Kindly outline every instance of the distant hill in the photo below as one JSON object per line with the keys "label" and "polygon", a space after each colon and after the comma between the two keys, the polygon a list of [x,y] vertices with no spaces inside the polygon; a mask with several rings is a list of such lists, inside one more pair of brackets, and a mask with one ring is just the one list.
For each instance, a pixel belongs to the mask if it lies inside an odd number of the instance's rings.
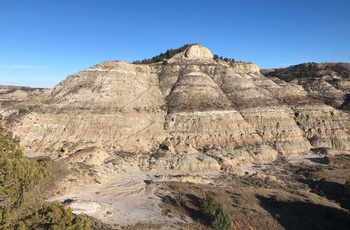
{"label": "distant hill", "polygon": [[313,98],[321,101],[336,108],[344,110],[350,110],[349,104],[350,100],[349,92],[350,94],[350,63],[304,63],[302,64],[295,65],[285,68],[281,68],[266,70],[261,70],[261,73],[270,78],[277,78],[287,82],[295,83],[303,87],[309,94]]}

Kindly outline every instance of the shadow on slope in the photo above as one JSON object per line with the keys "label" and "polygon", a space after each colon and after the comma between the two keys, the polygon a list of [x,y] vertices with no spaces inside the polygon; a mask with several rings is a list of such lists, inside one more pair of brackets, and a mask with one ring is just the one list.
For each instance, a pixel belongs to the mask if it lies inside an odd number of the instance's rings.
{"label": "shadow on slope", "polygon": [[256,197],[260,200],[260,205],[272,215],[284,228],[288,230],[297,229],[350,229],[350,216],[349,212],[339,209],[322,205],[301,201],[295,201],[285,200],[280,197],[266,197],[258,195]]}
{"label": "shadow on slope", "polygon": [[342,195],[342,190],[344,187],[344,185],[336,182],[331,181],[327,181],[323,179],[318,180],[310,179],[300,179],[300,182],[307,184],[311,189],[311,193],[312,192],[320,196],[327,198],[328,200],[332,200],[338,203],[341,207],[349,210],[350,212],[350,200],[344,199]]}

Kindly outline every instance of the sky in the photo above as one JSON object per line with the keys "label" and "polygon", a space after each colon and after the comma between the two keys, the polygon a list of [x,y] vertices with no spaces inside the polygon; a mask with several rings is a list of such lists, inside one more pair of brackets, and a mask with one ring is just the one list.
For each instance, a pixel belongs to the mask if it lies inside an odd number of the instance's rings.
{"label": "sky", "polygon": [[197,43],[208,48],[212,53],[221,56],[254,63],[260,68],[278,68],[308,62],[350,62],[350,0],[344,0],[220,0],[75,0],[0,0],[0,85],[14,85],[51,88],[70,75],[104,61],[121,60],[128,62],[150,58],[169,49],[175,49],[186,44]]}

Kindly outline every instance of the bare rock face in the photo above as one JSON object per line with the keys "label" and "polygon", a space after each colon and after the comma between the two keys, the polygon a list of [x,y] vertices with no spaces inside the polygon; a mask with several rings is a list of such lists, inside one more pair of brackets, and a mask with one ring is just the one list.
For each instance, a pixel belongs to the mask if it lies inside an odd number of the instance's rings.
{"label": "bare rock face", "polygon": [[304,132],[305,137],[308,139],[314,148],[318,148],[333,149],[349,151],[350,149],[349,135],[348,131],[349,123],[349,119],[347,115],[329,106],[321,105],[313,106],[299,106],[295,108],[295,112],[296,120]]}
{"label": "bare rock face", "polygon": [[[97,147],[106,153],[113,155],[124,152],[132,153],[132,160],[142,169],[160,168],[189,171],[233,170],[235,165],[255,161],[274,160],[278,154],[287,156],[293,154],[305,153],[314,148],[349,150],[349,116],[329,106],[325,106],[308,97],[308,90],[297,84],[263,76],[255,64],[214,60],[211,53],[207,48],[196,45],[192,45],[164,63],[157,63],[146,65],[131,64],[119,61],[101,63],[70,76],[40,98],[40,104],[17,120],[11,131],[20,137],[22,146],[28,150],[46,152],[53,156],[61,155],[68,156],[87,148]],[[310,89],[319,92],[340,93],[325,83],[319,87]],[[3,115],[10,110],[2,110]]]}
{"label": "bare rock face", "polygon": [[197,45],[191,45],[185,52],[185,54],[184,54],[186,58],[190,58],[207,59],[211,59],[213,57],[211,52],[210,51],[210,50],[205,47],[204,47]]}
{"label": "bare rock face", "polygon": [[242,110],[243,117],[254,127],[255,127],[257,132],[262,138],[264,144],[272,146],[279,152],[285,155],[296,154],[306,152],[311,148],[310,143],[304,138],[302,130],[298,126],[293,118],[293,111],[285,107],[266,107],[262,108],[253,108]]}
{"label": "bare rock face", "polygon": [[45,113],[31,113],[24,117],[20,125],[14,128],[14,132],[19,133],[26,132],[27,134],[20,137],[23,145],[40,149],[68,151],[78,143],[101,143],[107,149],[112,150],[137,151],[146,152],[157,146],[167,137],[167,133],[163,130],[165,112],[161,109],[165,102],[157,84],[157,75],[153,74],[148,66],[137,66],[128,64],[124,62],[110,62],[100,64],[70,76],[55,87],[45,100]]}

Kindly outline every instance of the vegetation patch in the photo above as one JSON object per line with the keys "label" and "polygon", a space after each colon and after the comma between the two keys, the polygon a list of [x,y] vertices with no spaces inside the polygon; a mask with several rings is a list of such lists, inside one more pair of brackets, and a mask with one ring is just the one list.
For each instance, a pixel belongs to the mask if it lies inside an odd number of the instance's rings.
{"label": "vegetation patch", "polygon": [[232,221],[231,217],[225,210],[223,206],[223,205],[220,204],[217,209],[212,223],[213,228],[217,230],[231,230],[232,228]]}
{"label": "vegetation patch", "polygon": [[[166,60],[171,58],[177,54],[182,52],[188,48],[190,46],[194,44],[187,44],[179,48],[175,49],[169,49],[164,53],[160,53],[160,54],[155,56],[151,58],[147,58],[140,61],[138,60],[133,61],[132,64],[150,64]],[[166,64],[166,63],[167,62],[163,63]]]}
{"label": "vegetation patch", "polygon": [[[305,63],[291,66],[286,68],[282,68],[276,69],[265,74],[265,76],[270,77],[276,77],[285,81],[289,82],[297,79],[298,80],[302,79],[315,80],[322,77],[326,75],[332,75],[332,72],[336,73],[343,78],[348,79],[350,76],[349,70],[340,63],[331,64],[331,63],[324,65],[319,64],[311,62],[312,63]],[[329,83],[336,83],[338,80],[333,80]]]}
{"label": "vegetation patch", "polygon": [[274,207],[281,207],[285,201],[285,199],[282,195],[278,194],[271,196],[269,202],[270,200],[270,205]]}
{"label": "vegetation patch", "polygon": [[205,214],[210,215],[214,215],[216,211],[219,207],[219,204],[213,193],[207,191],[204,198],[200,200],[200,210]]}
{"label": "vegetation patch", "polygon": [[[173,182],[166,183],[166,192],[161,206],[165,215],[174,219],[178,219],[185,224],[183,229],[319,229],[348,229],[350,225],[350,214],[346,209],[350,210],[350,198],[345,194],[350,194],[350,170],[350,155],[340,155],[324,159],[322,155],[318,158],[306,158],[307,162],[291,163],[285,158],[281,158],[268,165],[262,166],[256,165],[257,171],[261,167],[261,171],[255,174],[240,175],[229,173],[225,173],[215,179],[216,185]],[[164,181],[161,186],[165,186]]]}
{"label": "vegetation patch", "polygon": [[88,219],[81,215],[73,215],[71,210],[57,202],[47,203],[38,198],[39,194],[39,187],[50,175],[51,160],[48,158],[43,158],[36,160],[31,160],[24,157],[23,153],[18,144],[18,140],[14,140],[6,130],[0,127],[0,218],[0,229],[89,229],[90,224]]}

